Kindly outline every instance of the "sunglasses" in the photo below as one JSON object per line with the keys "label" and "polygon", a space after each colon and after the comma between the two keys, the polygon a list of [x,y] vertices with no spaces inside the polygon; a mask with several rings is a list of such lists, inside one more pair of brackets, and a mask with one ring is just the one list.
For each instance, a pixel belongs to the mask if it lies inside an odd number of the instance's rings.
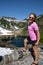
{"label": "sunglasses", "polygon": [[33,17],[29,17],[29,19],[35,19]]}

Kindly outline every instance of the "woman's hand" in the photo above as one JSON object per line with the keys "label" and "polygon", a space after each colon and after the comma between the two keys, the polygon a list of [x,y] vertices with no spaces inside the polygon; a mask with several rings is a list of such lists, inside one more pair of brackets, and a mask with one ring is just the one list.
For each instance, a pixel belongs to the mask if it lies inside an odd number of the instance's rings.
{"label": "woman's hand", "polygon": [[36,42],[35,44],[37,47],[38,43],[38,42]]}

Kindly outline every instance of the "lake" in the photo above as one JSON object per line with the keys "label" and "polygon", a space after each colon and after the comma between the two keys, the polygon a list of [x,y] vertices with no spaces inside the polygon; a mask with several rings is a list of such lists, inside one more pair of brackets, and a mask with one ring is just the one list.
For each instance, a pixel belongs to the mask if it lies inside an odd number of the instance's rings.
{"label": "lake", "polygon": [[10,37],[2,39],[2,41],[6,41],[6,42],[10,41],[11,44],[18,47],[23,47],[24,45],[24,39],[27,37],[25,36],[17,36],[13,37]]}
{"label": "lake", "polygon": [[24,38],[27,36],[15,36],[17,37],[12,37],[11,40],[11,44],[16,46],[19,47],[23,47],[24,45]]}

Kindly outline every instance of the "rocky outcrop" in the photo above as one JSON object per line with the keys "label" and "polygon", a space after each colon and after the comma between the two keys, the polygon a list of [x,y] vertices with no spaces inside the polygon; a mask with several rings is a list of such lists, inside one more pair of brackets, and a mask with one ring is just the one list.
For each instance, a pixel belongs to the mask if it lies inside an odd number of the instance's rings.
{"label": "rocky outcrop", "polygon": [[[0,65],[31,65],[31,63],[32,63],[34,58],[31,52],[33,52],[32,48],[27,48],[29,49],[25,52],[22,51],[22,48],[17,48],[19,49],[14,48],[11,54],[9,51],[9,54],[5,54],[3,57],[3,59],[0,63]],[[39,47],[38,46],[39,59],[39,65],[43,65],[43,48]]]}

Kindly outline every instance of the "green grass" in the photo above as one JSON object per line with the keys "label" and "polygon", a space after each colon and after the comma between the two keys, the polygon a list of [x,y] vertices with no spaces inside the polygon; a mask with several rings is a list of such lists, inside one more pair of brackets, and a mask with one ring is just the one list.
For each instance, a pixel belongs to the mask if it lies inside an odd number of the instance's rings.
{"label": "green grass", "polygon": [[40,44],[43,44],[43,34],[41,34],[40,37]]}

